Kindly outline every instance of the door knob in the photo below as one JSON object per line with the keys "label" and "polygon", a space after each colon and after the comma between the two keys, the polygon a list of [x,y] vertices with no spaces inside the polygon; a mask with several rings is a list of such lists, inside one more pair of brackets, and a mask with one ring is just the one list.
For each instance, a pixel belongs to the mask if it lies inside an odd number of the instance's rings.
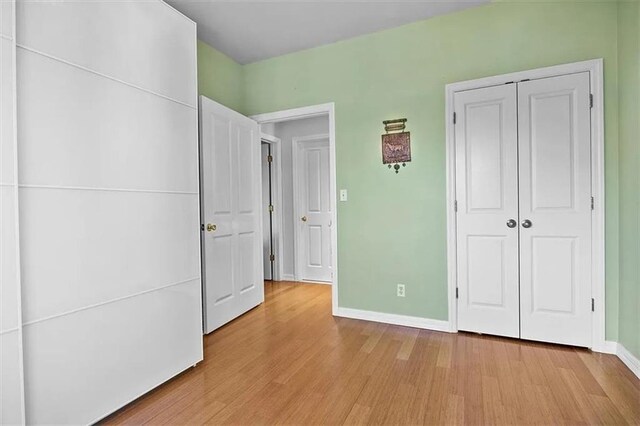
{"label": "door knob", "polygon": [[209,233],[210,232],[216,231],[217,227],[215,224],[210,224],[210,223],[206,225],[206,228]]}
{"label": "door knob", "polygon": [[526,219],[521,224],[523,228],[530,228],[532,226],[532,222],[530,220]]}
{"label": "door knob", "polygon": [[516,220],[512,219],[509,219],[506,223],[506,224],[509,228],[513,228],[517,226],[517,224]]}
{"label": "door knob", "polygon": [[308,217],[305,216],[301,217],[301,220],[304,222],[308,221],[307,220],[307,218]]}

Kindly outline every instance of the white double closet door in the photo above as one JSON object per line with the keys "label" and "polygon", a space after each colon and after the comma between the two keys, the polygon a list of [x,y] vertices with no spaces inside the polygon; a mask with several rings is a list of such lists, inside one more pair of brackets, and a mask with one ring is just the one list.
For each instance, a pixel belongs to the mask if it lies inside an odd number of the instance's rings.
{"label": "white double closet door", "polygon": [[456,166],[458,329],[504,336],[587,347],[591,347],[591,224],[592,216],[590,116],[590,74],[586,72],[457,92],[454,99],[456,116],[455,133]]}

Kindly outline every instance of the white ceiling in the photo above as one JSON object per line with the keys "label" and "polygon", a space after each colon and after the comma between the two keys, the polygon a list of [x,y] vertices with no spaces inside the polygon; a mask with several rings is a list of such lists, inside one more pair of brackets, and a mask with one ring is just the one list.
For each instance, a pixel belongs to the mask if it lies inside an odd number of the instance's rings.
{"label": "white ceiling", "polygon": [[399,0],[395,1],[369,0],[167,0],[171,5],[198,23],[198,37],[242,64],[249,63],[366,34],[491,2],[488,0]]}

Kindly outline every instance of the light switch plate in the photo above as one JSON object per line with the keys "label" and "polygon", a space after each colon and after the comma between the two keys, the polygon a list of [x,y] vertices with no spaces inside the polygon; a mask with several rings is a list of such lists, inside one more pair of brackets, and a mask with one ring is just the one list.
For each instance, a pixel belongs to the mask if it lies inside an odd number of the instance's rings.
{"label": "light switch plate", "polygon": [[342,202],[347,201],[348,197],[347,194],[347,190],[345,189],[341,189],[340,192],[340,201]]}

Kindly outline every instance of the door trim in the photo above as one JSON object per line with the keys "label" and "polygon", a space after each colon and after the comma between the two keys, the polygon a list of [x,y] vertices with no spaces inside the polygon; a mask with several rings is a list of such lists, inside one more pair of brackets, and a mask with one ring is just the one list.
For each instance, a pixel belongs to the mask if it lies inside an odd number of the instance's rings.
{"label": "door trim", "polygon": [[[329,133],[310,135],[292,138],[292,177],[294,186],[293,191],[293,201],[294,221],[297,223],[297,218],[300,214],[299,210],[300,206],[300,166],[298,163],[298,156],[300,152],[300,144],[320,140],[329,139]],[[294,277],[295,281],[303,281],[301,277],[302,263],[301,265],[300,240],[299,242],[300,235],[299,228],[296,224],[293,228],[294,240]],[[306,282],[313,282],[315,281],[304,280]],[[320,284],[328,284],[324,282]]]}
{"label": "door trim", "polygon": [[275,227],[277,230],[277,238],[274,239],[274,246],[273,250],[275,257],[275,264],[273,280],[278,281],[282,280],[283,274],[283,265],[282,248],[284,245],[282,231],[283,227],[282,210],[282,163],[281,159],[282,152],[280,139],[272,135],[261,132],[261,141],[269,144],[275,152],[273,152],[272,173],[272,202],[274,206],[273,216]]}
{"label": "door trim", "polygon": [[595,59],[579,62],[559,65],[448,84],[445,88],[446,110],[445,121],[446,139],[447,252],[448,310],[449,332],[457,332],[457,314],[456,291],[457,278],[456,239],[456,214],[454,204],[456,198],[455,185],[455,140],[453,120],[454,108],[454,94],[458,92],[521,81],[527,79],[538,79],[582,72],[589,72],[591,92],[593,96],[593,106],[591,110],[591,164],[592,174],[591,189],[595,201],[592,224],[592,281],[591,290],[595,308],[592,317],[592,339],[591,350],[599,352],[606,352],[605,329],[606,310],[605,301],[605,204],[604,163],[604,109],[603,86],[603,59]]}
{"label": "door trim", "polygon": [[337,200],[336,159],[335,115],[335,103],[328,103],[309,106],[255,115],[250,117],[260,124],[273,123],[295,119],[308,118],[320,116],[328,116],[329,124],[330,185],[330,194],[333,224],[331,233],[332,255],[332,315],[336,316],[338,311],[338,271],[337,230],[338,226],[337,215]]}

